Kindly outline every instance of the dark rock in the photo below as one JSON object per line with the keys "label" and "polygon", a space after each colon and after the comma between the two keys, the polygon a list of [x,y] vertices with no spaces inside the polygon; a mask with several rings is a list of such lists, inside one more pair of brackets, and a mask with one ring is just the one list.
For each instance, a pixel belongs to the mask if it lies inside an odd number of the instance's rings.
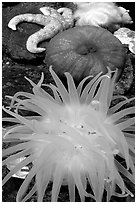
{"label": "dark rock", "polygon": [[[42,60],[44,59],[45,53],[41,53],[35,54],[29,52],[26,48],[26,42],[29,36],[36,32],[40,29],[43,27],[41,26],[33,23],[23,22],[18,25],[16,31],[11,30],[8,26],[9,21],[15,16],[21,14],[29,13],[33,13],[36,14],[41,13],[39,9],[44,6],[59,7],[59,3],[51,3],[45,2],[47,3],[39,2],[33,2],[31,3],[27,2],[26,2],[18,4],[13,7],[11,7],[3,8],[3,15],[2,19],[3,25],[3,46],[4,48],[11,58],[20,62],[21,63],[30,63],[41,64]],[[46,47],[48,43],[48,41],[44,41],[46,42],[42,42],[40,46],[42,47]]]}
{"label": "dark rock", "polygon": [[135,93],[135,69],[134,54],[130,53],[128,53],[126,57],[126,61],[125,63],[124,70],[121,77],[117,83],[115,87],[114,94],[125,95],[129,96],[127,97],[129,98],[133,97]]}
{"label": "dark rock", "polygon": [[[44,83],[49,83],[53,82],[53,80],[50,73],[49,72],[49,67],[46,67],[46,65],[36,65],[38,66],[32,65],[24,64],[19,64],[8,57],[3,52],[3,56],[2,81],[2,98],[3,106],[5,107],[10,106],[11,99],[5,96],[12,96],[17,92],[22,91],[32,93],[32,87],[30,83],[24,78],[25,76],[32,80],[34,83],[38,83],[39,79],[40,80],[42,72],[44,73]],[[3,110],[3,117],[6,117],[10,115],[6,114]],[[49,88],[50,94],[52,94],[52,92]]]}
{"label": "dark rock", "polygon": [[2,7],[4,8],[14,6],[20,3],[18,2],[2,2]]}

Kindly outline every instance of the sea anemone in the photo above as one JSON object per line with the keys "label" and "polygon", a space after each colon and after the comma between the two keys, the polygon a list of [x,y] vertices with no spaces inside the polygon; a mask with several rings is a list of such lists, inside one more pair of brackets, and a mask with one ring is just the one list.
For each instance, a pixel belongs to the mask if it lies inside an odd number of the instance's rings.
{"label": "sea anemone", "polygon": [[[47,92],[41,88],[44,77],[43,73],[38,85],[26,78],[32,85],[34,94],[23,92],[16,93],[12,99],[10,109],[3,108],[6,113],[10,114],[14,118],[6,118],[3,120],[18,124],[7,130],[3,138],[6,141],[20,141],[22,142],[3,150],[3,165],[5,165],[20,158],[26,158],[19,163],[7,174],[3,180],[3,185],[17,172],[23,167],[27,165],[31,165],[29,173],[22,184],[17,194],[17,201],[27,201],[36,191],[38,196],[38,202],[42,201],[49,182],[53,181],[52,192],[52,202],[57,201],[59,195],[60,189],[62,185],[68,185],[69,195],[70,202],[75,201],[75,187],[78,190],[81,201],[84,201],[85,197],[90,197],[98,202],[102,200],[104,191],[107,196],[107,201],[109,201],[112,195],[123,197],[129,195],[134,196],[124,183],[123,177],[125,177],[134,183],[134,163],[131,156],[134,154],[134,107],[130,107],[123,109],[121,108],[135,98],[128,99],[123,96],[113,96],[113,90],[117,73],[111,71],[108,67],[108,71],[104,76],[100,73],[95,77],[89,76],[83,79],[76,88],[74,81],[70,73],[65,72],[68,88],[66,88],[51,67],[49,70],[56,84],[43,85],[52,89],[53,93],[53,97]],[[20,113],[19,109],[34,112],[36,116],[29,116],[23,117]],[[27,192],[30,183],[35,176],[35,182],[30,191]],[[117,104],[112,107],[111,102],[117,99],[122,100]],[[125,164],[121,164],[117,157],[122,158]],[[90,187],[90,193],[87,189]]]}
{"label": "sea anemone", "polygon": [[46,51],[46,61],[49,66],[52,65],[57,74],[61,74],[65,72],[69,72],[75,80],[81,80],[85,77],[89,75],[95,76],[102,71],[105,74],[107,71],[106,67],[109,66],[110,70],[114,70],[117,66],[119,75],[120,75],[123,69],[123,66],[125,62],[125,52],[124,48],[122,44],[112,33],[105,29],[99,27],[93,26],[79,26],[77,27],[71,28],[60,33],[53,37],[50,41]]}
{"label": "sea anemone", "polygon": [[76,21],[76,26],[90,25],[106,27],[113,25],[114,25],[116,29],[121,23],[126,24],[130,23],[129,24],[133,23],[133,22],[129,14],[129,11],[125,9],[122,7],[118,7],[115,3],[109,2],[75,2],[75,3],[77,6],[77,10],[75,11],[73,16]]}

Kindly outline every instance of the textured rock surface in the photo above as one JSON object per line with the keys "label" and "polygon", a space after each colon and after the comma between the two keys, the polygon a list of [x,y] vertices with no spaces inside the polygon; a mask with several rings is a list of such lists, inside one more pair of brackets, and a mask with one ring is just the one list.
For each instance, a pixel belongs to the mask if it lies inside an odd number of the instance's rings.
{"label": "textured rock surface", "polygon": [[129,53],[128,55],[127,53],[126,61],[123,73],[121,77],[117,83],[115,87],[114,95],[115,94],[128,95],[129,93],[129,97],[130,97],[134,96],[135,86],[134,88],[135,82],[135,59],[133,54]]}

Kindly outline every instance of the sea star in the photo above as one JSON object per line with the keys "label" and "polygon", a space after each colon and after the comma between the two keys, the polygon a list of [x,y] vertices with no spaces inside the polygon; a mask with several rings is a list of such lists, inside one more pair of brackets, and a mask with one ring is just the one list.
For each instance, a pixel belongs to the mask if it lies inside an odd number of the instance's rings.
{"label": "sea star", "polygon": [[59,31],[62,31],[69,28],[73,26],[73,19],[72,10],[68,8],[60,8],[57,10],[54,9],[49,7],[43,7],[39,10],[44,14],[30,14],[30,13],[18,15],[14,17],[9,21],[8,26],[10,28],[13,30],[14,30],[18,29],[16,28],[17,24],[22,22],[25,21],[38,24],[43,26],[45,27],[41,29],[37,32],[31,35],[28,39],[26,45],[28,51],[32,53],[39,53],[45,51],[45,48],[37,47],[38,43],[44,40],[49,39],[56,35]]}

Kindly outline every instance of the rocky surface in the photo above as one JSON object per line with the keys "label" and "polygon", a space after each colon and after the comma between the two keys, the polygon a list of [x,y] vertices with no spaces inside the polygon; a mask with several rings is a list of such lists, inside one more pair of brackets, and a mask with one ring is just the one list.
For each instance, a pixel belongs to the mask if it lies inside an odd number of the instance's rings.
{"label": "rocky surface", "polygon": [[[40,29],[39,25],[28,23],[21,23],[18,27],[18,31],[13,31],[7,27],[7,25],[10,19],[18,14],[30,12],[31,13],[40,13],[39,8],[43,6],[51,6],[57,8],[68,5],[65,3],[47,3],[40,2],[32,3],[25,2],[21,3],[3,3],[3,8],[2,10],[3,16],[2,20],[3,32],[2,31],[3,37],[3,50],[2,79],[2,97],[4,106],[10,106],[10,100],[4,96],[8,95],[12,96],[19,91],[32,92],[32,88],[28,81],[25,80],[24,76],[26,76],[32,80],[36,83],[39,81],[42,72],[44,72],[45,78],[43,83],[49,83],[53,81],[49,72],[48,67],[45,60],[45,53],[37,54],[33,54],[29,53],[26,49],[26,41],[29,36],[33,33]],[[126,96],[130,98],[134,96],[135,87],[134,76],[134,70],[135,62],[134,55],[127,50],[127,60],[125,66],[124,71],[119,81],[116,86],[115,90],[115,94],[121,94]],[[3,186],[3,202],[15,202],[16,194],[22,181],[23,180],[12,178]],[[69,201],[68,196],[68,191],[64,187],[60,194],[59,201]],[[125,198],[112,198],[111,202],[118,202],[122,201],[132,202],[134,201],[131,197]],[[45,202],[50,201],[51,195],[51,183],[46,193]],[[37,201],[36,200],[36,194],[28,201],[33,202]],[[8,170],[4,166],[3,171],[3,176],[6,175]],[[48,46],[48,40],[40,45],[45,47]],[[127,2],[126,5],[120,5],[129,10]],[[130,24],[130,29],[134,30],[134,25],[131,26]],[[79,201],[79,195],[76,196],[76,201]],[[87,198],[87,201],[91,202],[91,199]],[[4,118],[7,113],[3,113]],[[131,190],[134,191],[132,186],[131,184]],[[3,148],[6,148],[5,143]],[[133,10],[132,12],[133,17],[134,19]]]}

